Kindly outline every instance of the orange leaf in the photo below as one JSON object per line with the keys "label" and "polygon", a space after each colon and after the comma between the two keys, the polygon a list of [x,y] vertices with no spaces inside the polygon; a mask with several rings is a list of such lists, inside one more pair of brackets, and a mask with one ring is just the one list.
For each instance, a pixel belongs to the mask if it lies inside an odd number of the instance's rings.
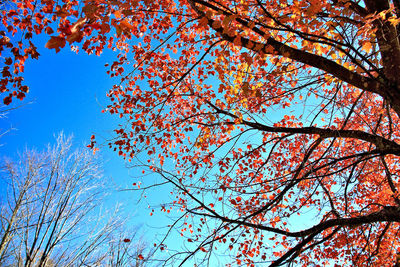
{"label": "orange leaf", "polygon": [[372,44],[369,42],[367,41],[363,43],[362,48],[365,52],[369,53],[370,52],[372,48]]}
{"label": "orange leaf", "polygon": [[123,28],[126,28],[132,30],[137,29],[129,23],[125,18],[124,20],[120,22],[120,26]]}
{"label": "orange leaf", "polygon": [[87,20],[86,18],[80,18],[76,23],[75,22],[71,28],[71,32],[74,33],[75,33],[81,29]]}
{"label": "orange leaf", "polygon": [[51,36],[50,40],[46,43],[45,47],[51,49],[55,49],[57,54],[60,50],[60,48],[63,48],[65,46],[66,42],[66,41],[63,37],[55,36]]}
{"label": "orange leaf", "polygon": [[121,17],[121,12],[118,10],[114,12],[115,17],[118,19],[122,18]]}
{"label": "orange leaf", "polygon": [[67,36],[66,40],[70,43],[76,42],[80,42],[82,40],[83,36],[82,32],[79,31],[79,32],[72,33],[71,35]]}

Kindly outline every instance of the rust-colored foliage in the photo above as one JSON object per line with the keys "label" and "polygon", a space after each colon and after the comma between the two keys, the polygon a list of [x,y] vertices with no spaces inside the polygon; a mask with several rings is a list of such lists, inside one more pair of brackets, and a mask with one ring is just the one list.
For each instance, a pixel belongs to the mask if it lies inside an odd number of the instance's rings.
{"label": "rust-colored foliage", "polygon": [[[161,207],[164,212],[178,211],[184,214],[174,226],[182,225],[182,236],[187,237],[189,251],[175,254],[183,263],[196,254],[205,258],[211,253],[232,255],[232,263],[253,265],[262,261],[275,266],[291,262],[307,266],[311,263],[368,266],[393,266],[399,247],[400,200],[399,196],[400,116],[400,8],[398,0],[352,0],[242,0],[84,1],[70,1],[57,5],[52,1],[27,1],[13,0],[2,13],[2,22],[8,30],[2,32],[0,47],[4,64],[1,85],[6,105],[15,96],[22,99],[27,90],[20,77],[26,57],[37,58],[36,47],[29,41],[32,34],[46,33],[51,36],[46,46],[60,51],[67,43],[78,46],[86,52],[99,54],[106,46],[119,51],[118,59],[110,66],[109,75],[121,77],[121,83],[108,92],[112,103],[106,110],[123,118],[124,122],[120,129],[115,129],[116,140],[110,144],[120,155],[134,161],[137,156],[149,158],[147,167],[175,186],[175,202]],[[160,250],[165,251],[166,245],[161,243]]]}

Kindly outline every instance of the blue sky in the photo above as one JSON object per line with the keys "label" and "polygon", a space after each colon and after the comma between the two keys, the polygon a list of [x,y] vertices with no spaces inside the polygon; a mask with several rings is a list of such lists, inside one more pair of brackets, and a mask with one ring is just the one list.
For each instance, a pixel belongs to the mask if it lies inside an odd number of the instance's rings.
{"label": "blue sky", "polygon": [[104,65],[107,57],[88,56],[82,53],[78,55],[66,49],[57,54],[45,48],[43,43],[38,47],[43,47],[40,51],[41,55],[39,60],[29,60],[25,67],[25,80],[31,90],[24,101],[13,100],[13,105],[27,104],[7,114],[8,119],[2,122],[2,129],[11,126],[17,130],[2,138],[3,147],[1,152],[4,153],[4,149],[10,151],[21,148],[27,144],[36,146],[49,142],[52,138],[53,134],[63,130],[67,133],[74,133],[76,142],[87,141],[91,134],[108,129],[111,130],[110,116],[101,113],[102,108],[107,104],[105,94],[112,85],[112,81],[106,77]]}

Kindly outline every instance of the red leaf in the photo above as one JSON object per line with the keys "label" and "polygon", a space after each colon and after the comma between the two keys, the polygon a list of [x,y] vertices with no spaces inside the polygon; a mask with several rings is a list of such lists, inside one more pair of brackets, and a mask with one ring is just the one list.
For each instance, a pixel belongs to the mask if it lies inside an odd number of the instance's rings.
{"label": "red leaf", "polygon": [[50,35],[50,34],[54,33],[53,29],[50,27],[46,27],[45,32]]}
{"label": "red leaf", "polygon": [[6,105],[9,105],[12,101],[12,96],[8,96],[3,99],[3,103]]}
{"label": "red leaf", "polygon": [[9,56],[7,59],[6,57],[5,64],[7,65],[11,65],[12,64],[12,60]]}
{"label": "red leaf", "polygon": [[204,247],[200,247],[200,250],[203,252],[207,252],[207,251]]}

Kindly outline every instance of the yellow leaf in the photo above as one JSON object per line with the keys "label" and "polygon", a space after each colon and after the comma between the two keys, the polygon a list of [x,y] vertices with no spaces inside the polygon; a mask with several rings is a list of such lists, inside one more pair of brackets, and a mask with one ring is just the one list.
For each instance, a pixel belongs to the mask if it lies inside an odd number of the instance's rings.
{"label": "yellow leaf", "polygon": [[369,42],[367,41],[363,43],[362,48],[365,52],[369,53],[370,52],[372,48],[372,44]]}

